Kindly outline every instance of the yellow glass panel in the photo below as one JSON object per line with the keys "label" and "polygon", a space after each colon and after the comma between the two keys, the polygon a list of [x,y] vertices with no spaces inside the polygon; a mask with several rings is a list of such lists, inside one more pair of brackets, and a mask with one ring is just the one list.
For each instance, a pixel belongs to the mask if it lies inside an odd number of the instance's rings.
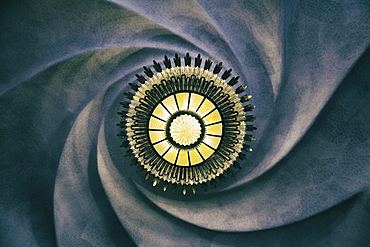
{"label": "yellow glass panel", "polygon": [[219,137],[207,136],[207,134],[204,138],[203,142],[216,149],[218,148],[216,147],[218,147],[221,140],[221,138]]}
{"label": "yellow glass panel", "polygon": [[199,154],[195,149],[193,149],[189,151],[191,165],[195,165],[201,163],[203,160]]}
{"label": "yellow glass panel", "polygon": [[165,139],[165,132],[163,131],[149,131],[149,135],[150,139],[153,144],[161,140]]}
{"label": "yellow glass panel", "polygon": [[215,151],[204,144],[203,143],[197,148],[203,157],[205,159],[209,158],[214,152]]}
{"label": "yellow glass panel", "polygon": [[205,115],[216,107],[214,105],[210,100],[206,99],[205,100],[201,106],[198,111],[197,111],[200,116],[204,116]]}
{"label": "yellow glass panel", "polygon": [[209,124],[221,121],[221,117],[219,111],[217,110],[215,110],[204,118],[203,119],[205,123],[205,124]]}
{"label": "yellow glass panel", "polygon": [[180,111],[181,110],[187,110],[188,106],[189,97],[189,93],[179,93],[177,94],[176,95],[176,96]]}
{"label": "yellow glass panel", "polygon": [[175,95],[172,95],[168,97],[161,102],[166,106],[166,107],[172,114],[178,110],[177,107],[176,102],[174,96]]}
{"label": "yellow glass panel", "polygon": [[153,117],[151,117],[149,123],[149,129],[164,129],[165,127],[165,125],[166,123],[160,120]]}
{"label": "yellow glass panel", "polygon": [[154,115],[166,121],[170,116],[169,112],[160,104],[154,109],[154,110],[152,114],[153,115]]}
{"label": "yellow glass panel", "polygon": [[175,163],[178,151],[177,149],[171,148],[163,157],[164,159],[173,164]]}
{"label": "yellow glass panel", "polygon": [[218,124],[211,125],[206,127],[206,133],[216,135],[222,135],[222,123],[218,123]]}
{"label": "yellow glass panel", "polygon": [[189,164],[188,151],[185,151],[181,150],[179,154],[178,159],[176,165],[181,166],[189,166]]}
{"label": "yellow glass panel", "polygon": [[167,142],[168,141],[163,141],[155,145],[154,146],[155,150],[157,151],[159,155],[163,155],[167,150],[170,146],[171,147]]}
{"label": "yellow glass panel", "polygon": [[197,108],[198,108],[204,97],[198,94],[192,93],[191,93],[189,109],[190,110],[195,112]]}

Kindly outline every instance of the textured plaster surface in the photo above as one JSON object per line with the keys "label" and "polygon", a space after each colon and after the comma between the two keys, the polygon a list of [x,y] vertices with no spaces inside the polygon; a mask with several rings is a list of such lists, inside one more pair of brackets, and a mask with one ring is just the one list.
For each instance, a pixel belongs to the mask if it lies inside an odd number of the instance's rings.
{"label": "textured plaster surface", "polygon": [[[285,1],[179,1],[84,0],[70,1],[23,0],[3,2],[0,10],[0,246],[285,246],[370,246],[370,92],[370,5],[368,1],[331,1],[327,0]],[[152,60],[162,61],[164,55],[171,57],[176,53],[183,57],[187,51],[193,57],[200,53],[204,59],[211,57],[215,63],[222,61],[225,68],[240,76],[240,85],[248,85],[247,93],[253,95],[251,103],[257,107],[252,114],[258,117],[254,124],[259,128],[252,134],[258,139],[250,144],[254,151],[241,163],[242,169],[235,172],[235,177],[226,179],[225,183],[193,195],[161,191],[161,184],[155,188],[130,166],[131,158],[123,157],[125,149],[120,148],[119,128],[114,125],[121,120],[116,112],[121,110],[122,92],[129,90],[128,83],[134,82],[136,73],[142,74],[142,66],[151,66]]]}

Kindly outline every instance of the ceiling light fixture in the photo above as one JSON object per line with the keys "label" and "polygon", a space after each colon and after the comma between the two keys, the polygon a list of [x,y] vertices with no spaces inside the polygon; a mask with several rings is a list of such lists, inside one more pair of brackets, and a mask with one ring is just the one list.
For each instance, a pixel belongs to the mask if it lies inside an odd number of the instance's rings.
{"label": "ceiling light fixture", "polygon": [[231,69],[224,71],[222,75],[217,76],[222,69],[222,63],[215,65],[213,71],[211,70],[212,62],[210,58],[205,61],[203,69],[201,67],[202,59],[200,55],[195,58],[194,66],[191,66],[191,58],[188,52],[184,58],[185,66],[181,66],[181,58],[175,53],[174,68],[166,55],[163,64],[167,68],[163,70],[159,62],[153,61],[153,66],[157,74],[153,73],[151,69],[144,66],[144,72],[149,78],[136,74],[137,80],[142,84],[128,83],[135,93],[128,92],[124,93],[131,102],[119,102],[126,110],[117,113],[125,119],[117,125],[124,129],[117,135],[128,139],[120,147],[130,147],[125,156],[134,156],[131,165],[139,165],[138,171],[147,170],[146,180],[152,177],[154,187],[162,181],[164,191],[171,185],[174,192],[178,185],[182,186],[182,193],[185,195],[189,186],[195,195],[199,184],[206,190],[208,182],[216,187],[216,178],[225,183],[224,173],[233,176],[232,166],[241,168],[237,158],[243,160],[247,158],[241,151],[253,151],[245,142],[255,140],[248,132],[256,129],[253,125],[245,123],[257,119],[252,115],[246,115],[246,112],[251,111],[255,106],[242,104],[250,100],[250,95],[239,96],[245,91],[246,86],[233,87],[238,81],[239,77],[234,77],[227,81],[231,74]]}

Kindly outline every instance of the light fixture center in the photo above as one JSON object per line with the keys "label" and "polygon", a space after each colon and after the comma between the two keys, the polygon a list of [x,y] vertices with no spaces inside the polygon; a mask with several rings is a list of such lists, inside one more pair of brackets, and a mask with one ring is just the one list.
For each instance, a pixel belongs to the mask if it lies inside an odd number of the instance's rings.
{"label": "light fixture center", "polygon": [[195,143],[199,138],[201,135],[201,125],[198,120],[194,117],[187,114],[184,114],[179,116],[174,119],[170,126],[170,134],[173,140],[174,141],[178,144],[184,146],[188,146]]}

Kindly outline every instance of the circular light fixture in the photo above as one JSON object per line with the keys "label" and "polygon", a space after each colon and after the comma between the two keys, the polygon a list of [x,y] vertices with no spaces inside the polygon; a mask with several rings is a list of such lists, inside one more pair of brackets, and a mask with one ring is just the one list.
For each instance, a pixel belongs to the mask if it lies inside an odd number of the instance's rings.
{"label": "circular light fixture", "polygon": [[118,135],[128,139],[120,146],[130,147],[125,156],[134,156],[131,165],[139,165],[138,171],[147,170],[146,180],[153,176],[153,187],[162,181],[165,191],[171,184],[174,191],[181,184],[184,196],[190,186],[194,194],[199,184],[206,190],[208,181],[215,187],[217,178],[223,182],[225,181],[224,173],[233,176],[231,166],[241,168],[237,159],[246,159],[242,151],[253,151],[244,141],[256,140],[248,132],[257,128],[246,123],[257,119],[251,115],[245,115],[249,111],[256,107],[249,104],[244,106],[243,103],[249,101],[250,95],[238,96],[244,92],[246,86],[233,87],[238,81],[239,77],[234,77],[227,82],[225,81],[231,76],[231,69],[225,71],[221,76],[217,75],[222,69],[222,63],[217,64],[211,72],[210,68],[212,64],[211,58],[205,61],[204,68],[200,68],[202,59],[199,54],[195,59],[195,65],[191,67],[191,58],[188,52],[184,58],[185,66],[181,66],[181,60],[176,53],[174,60],[174,68],[166,55],[164,62],[166,69],[162,70],[161,65],[155,61],[153,66],[157,73],[153,73],[151,69],[144,66],[144,72],[149,78],[137,74],[137,80],[142,84],[128,83],[135,93],[127,92],[123,94],[132,101],[119,103],[128,111],[117,112],[125,119],[117,125],[124,129]]}

